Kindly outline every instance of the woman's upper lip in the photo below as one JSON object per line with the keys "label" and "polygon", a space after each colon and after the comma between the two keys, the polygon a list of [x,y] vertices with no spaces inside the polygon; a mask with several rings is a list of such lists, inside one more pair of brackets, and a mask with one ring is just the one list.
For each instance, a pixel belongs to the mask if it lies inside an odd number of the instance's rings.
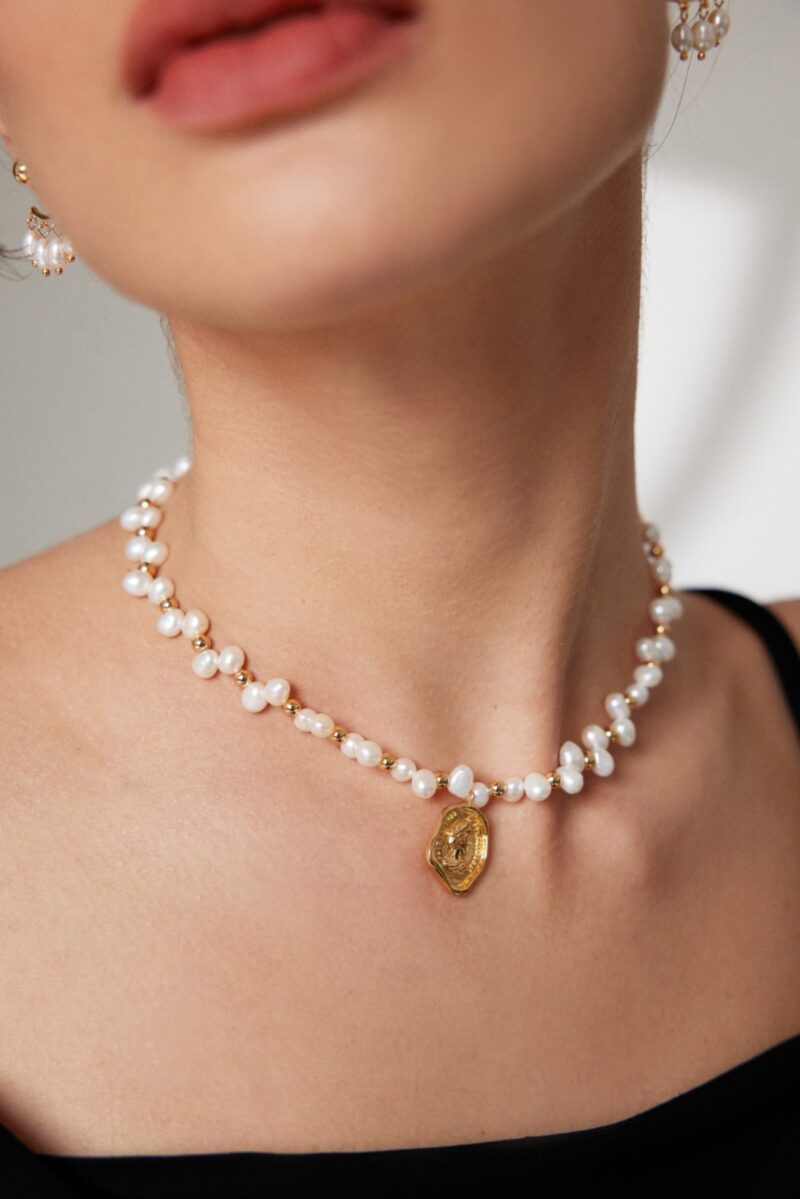
{"label": "woman's upper lip", "polygon": [[161,70],[172,55],[184,48],[212,38],[257,26],[272,18],[297,12],[319,10],[336,6],[376,8],[398,18],[412,16],[418,9],[418,0],[141,0],[128,27],[122,48],[121,71],[124,83],[135,97],[145,96],[156,87]]}

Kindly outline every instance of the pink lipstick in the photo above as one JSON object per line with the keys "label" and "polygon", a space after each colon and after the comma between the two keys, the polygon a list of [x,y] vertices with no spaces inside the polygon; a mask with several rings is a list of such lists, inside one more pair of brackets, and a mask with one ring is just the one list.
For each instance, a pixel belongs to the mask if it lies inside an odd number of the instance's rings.
{"label": "pink lipstick", "polygon": [[128,91],[160,118],[177,127],[197,131],[225,130],[317,103],[355,85],[399,57],[416,40],[421,22],[418,0],[143,0],[133,17],[122,49],[121,74]]}

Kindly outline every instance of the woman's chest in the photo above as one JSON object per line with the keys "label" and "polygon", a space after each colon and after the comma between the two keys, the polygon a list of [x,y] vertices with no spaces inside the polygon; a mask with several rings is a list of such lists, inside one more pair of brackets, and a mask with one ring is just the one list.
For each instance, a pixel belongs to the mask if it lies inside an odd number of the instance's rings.
{"label": "woman's chest", "polygon": [[618,826],[615,838],[569,840],[552,828],[534,838],[521,808],[493,821],[491,866],[467,897],[450,897],[424,861],[423,825],[377,824],[375,836],[338,836],[335,821],[277,820],[271,828],[228,820],[214,827],[209,810],[164,822],[144,820],[140,806],[94,837],[42,846],[6,896],[0,1021],[9,1034],[2,1049],[2,1119],[34,1148],[67,1153],[170,1153],[248,1149],[291,1151],[380,1148],[502,1138],[610,1122],[660,1101],[797,1030],[800,964],[791,944],[798,880],[778,842],[751,846],[749,855],[680,846],[656,855],[644,846],[643,825]]}

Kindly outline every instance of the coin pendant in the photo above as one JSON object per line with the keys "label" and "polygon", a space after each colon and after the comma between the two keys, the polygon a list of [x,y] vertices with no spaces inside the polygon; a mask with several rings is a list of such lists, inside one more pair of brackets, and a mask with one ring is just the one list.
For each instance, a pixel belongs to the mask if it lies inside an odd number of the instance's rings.
{"label": "coin pendant", "polygon": [[444,811],[427,849],[427,862],[452,894],[461,895],[467,893],[482,872],[488,856],[489,830],[488,823],[482,812],[469,803],[461,803],[448,806]]}

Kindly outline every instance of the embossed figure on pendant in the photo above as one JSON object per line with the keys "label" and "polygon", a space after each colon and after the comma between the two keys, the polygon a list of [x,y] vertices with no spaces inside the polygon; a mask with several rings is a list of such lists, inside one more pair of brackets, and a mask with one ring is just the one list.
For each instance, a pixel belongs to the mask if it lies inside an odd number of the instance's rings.
{"label": "embossed figure on pendant", "polygon": [[445,808],[428,848],[427,859],[432,869],[453,894],[466,894],[482,872],[488,856],[488,824],[482,812],[469,804],[456,804]]}

